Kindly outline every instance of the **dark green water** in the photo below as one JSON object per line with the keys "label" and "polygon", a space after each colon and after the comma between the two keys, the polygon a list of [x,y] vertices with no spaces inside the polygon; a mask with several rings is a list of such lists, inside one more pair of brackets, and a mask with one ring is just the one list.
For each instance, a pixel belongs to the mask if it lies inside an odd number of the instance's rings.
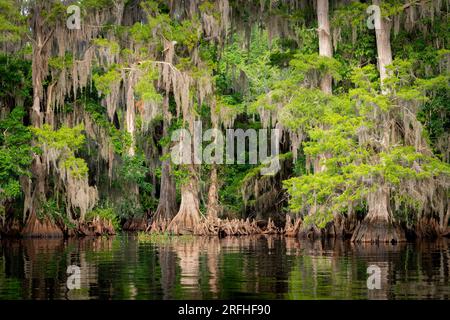
{"label": "dark green water", "polygon": [[[450,240],[444,240],[440,242],[383,246],[369,245],[361,246],[339,241],[326,243],[316,242],[312,243],[279,237],[248,237],[219,239],[215,238],[178,238],[161,241],[139,241],[136,234],[124,234],[111,238],[56,240],[2,240],[0,247],[0,299],[204,299],[223,298],[302,299],[450,299]],[[380,281],[381,289],[368,290],[367,285],[367,269],[368,265],[376,265],[381,269]],[[69,290],[67,286],[67,268],[70,264],[80,267],[80,289]]]}

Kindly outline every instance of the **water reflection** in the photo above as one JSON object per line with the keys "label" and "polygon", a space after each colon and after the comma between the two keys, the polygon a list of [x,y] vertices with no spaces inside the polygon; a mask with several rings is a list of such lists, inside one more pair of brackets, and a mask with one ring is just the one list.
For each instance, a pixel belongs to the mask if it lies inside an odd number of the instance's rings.
{"label": "water reflection", "polygon": [[[326,299],[448,299],[450,295],[450,257],[449,240],[414,244],[382,245],[356,245],[343,241],[312,242],[275,236],[232,237],[223,239],[203,237],[179,238],[140,242],[135,234],[123,234],[115,237],[59,240],[2,240],[0,247],[0,299],[211,299],[215,298]],[[367,269],[368,265],[377,265],[381,271],[381,289],[369,290],[367,286]],[[69,290],[66,284],[68,276],[66,270],[69,265],[77,265],[81,269],[79,290]]]}

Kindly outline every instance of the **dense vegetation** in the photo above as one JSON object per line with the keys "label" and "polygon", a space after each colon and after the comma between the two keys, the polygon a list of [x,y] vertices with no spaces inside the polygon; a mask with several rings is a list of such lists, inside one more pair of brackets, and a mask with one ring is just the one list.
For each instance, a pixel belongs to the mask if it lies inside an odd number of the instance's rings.
{"label": "dense vegetation", "polygon": [[[46,236],[112,234],[120,228],[186,234],[221,235],[282,232],[289,236],[350,238],[354,241],[400,241],[417,237],[432,238],[449,235],[450,130],[449,78],[450,74],[449,9],[448,2],[400,0],[377,1],[321,0],[222,0],[210,1],[114,0],[42,1],[0,0],[0,232],[5,235]],[[262,174],[265,164],[249,164],[251,155],[246,151],[246,163],[176,164],[170,154],[175,144],[172,134],[182,127],[193,133],[198,120],[205,129],[281,129],[279,170],[270,176]],[[77,18],[68,7],[73,4],[81,8],[79,28],[68,28]],[[195,160],[195,145],[187,156]],[[381,16],[370,5],[381,7]]]}

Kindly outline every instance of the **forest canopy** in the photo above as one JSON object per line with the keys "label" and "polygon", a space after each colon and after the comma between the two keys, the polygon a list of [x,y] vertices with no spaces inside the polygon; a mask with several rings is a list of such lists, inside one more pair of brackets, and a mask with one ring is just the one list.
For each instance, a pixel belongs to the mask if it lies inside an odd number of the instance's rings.
{"label": "forest canopy", "polygon": [[[231,235],[274,233],[311,238],[340,237],[359,242],[395,242],[413,238],[433,238],[449,235],[450,133],[450,86],[449,3],[444,1],[387,0],[383,1],[311,0],[116,0],[44,1],[0,0],[0,234],[5,235],[40,236],[75,236],[113,234],[120,229],[180,234]],[[242,142],[232,140],[232,156],[242,156],[246,163],[198,163],[198,145],[218,157],[220,138],[230,129],[248,134]],[[186,157],[194,161],[176,164],[171,156],[179,132],[195,133],[197,124],[214,131],[206,140],[189,139]],[[259,134],[258,152],[275,156],[280,170],[264,175],[264,163],[251,163],[252,132],[265,132],[263,145]],[[280,132],[279,142],[273,143],[273,132]]]}

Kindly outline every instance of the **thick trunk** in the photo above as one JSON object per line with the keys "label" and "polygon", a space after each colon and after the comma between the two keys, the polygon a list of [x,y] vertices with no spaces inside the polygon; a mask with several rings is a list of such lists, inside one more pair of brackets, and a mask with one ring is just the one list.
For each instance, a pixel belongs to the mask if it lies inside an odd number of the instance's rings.
{"label": "thick trunk", "polygon": [[162,164],[161,179],[161,183],[160,196],[158,206],[153,219],[157,223],[164,222],[166,226],[170,222],[177,212],[176,189],[175,182],[171,174],[170,160],[165,160]]}
{"label": "thick trunk", "polygon": [[[332,57],[332,44],[330,31],[329,16],[329,5],[328,0],[317,0],[317,11],[318,25],[319,47],[319,52],[320,56]],[[331,75],[326,74],[321,80],[320,87],[323,92],[331,94],[332,90],[332,80]]]}
{"label": "thick trunk", "polygon": [[215,165],[214,165],[211,171],[211,182],[208,193],[208,200],[207,217],[213,219],[217,219],[219,215],[220,207],[218,199],[218,186],[217,169]]}
{"label": "thick trunk", "polygon": [[63,233],[61,229],[53,222],[49,218],[45,218],[41,222],[36,216],[35,210],[33,211],[30,216],[23,230],[22,229],[21,235],[25,237],[63,237]]}
{"label": "thick trunk", "polygon": [[[193,234],[200,221],[199,199],[198,196],[198,183],[197,179],[191,171],[191,175],[188,183],[187,183],[181,187],[181,202],[179,210],[177,214],[168,226],[167,230],[172,233],[177,234]],[[195,170],[192,167],[191,170]]]}
{"label": "thick trunk", "polygon": [[[31,113],[31,126],[38,128],[42,127],[44,119],[41,108],[44,103],[44,92],[43,83],[47,74],[48,64],[48,49],[52,33],[46,33],[44,29],[45,27],[43,19],[40,12],[42,8],[38,5],[35,5],[33,15],[33,26],[34,40],[32,44],[32,74],[33,96],[33,103]],[[36,211],[39,207],[41,202],[45,200],[46,171],[46,164],[41,155],[34,154],[31,170],[33,177],[29,191],[25,193],[24,206],[24,220],[28,219],[24,229],[24,233],[28,233],[36,228],[36,224],[35,220],[39,222],[36,218]],[[46,225],[51,223],[46,219],[42,222]],[[48,228],[38,228],[40,233]],[[48,232],[53,233],[50,228]]]}
{"label": "thick trunk", "polygon": [[[319,55],[332,58],[333,53],[330,31],[329,14],[329,4],[328,0],[317,0],[317,13],[318,25],[319,47]],[[326,231],[324,234],[317,226],[303,224],[300,228],[299,236],[302,238],[317,239],[322,237],[322,235],[326,235]],[[331,75],[327,74],[322,77],[320,84],[320,87],[323,92],[327,94],[332,94],[332,80]],[[326,169],[325,165],[320,163],[321,160],[325,160],[328,156],[325,154],[321,154],[314,160],[314,173],[322,172]],[[313,215],[317,211],[317,207],[311,207],[308,213],[309,215]]]}
{"label": "thick trunk", "polygon": [[388,186],[381,186],[377,191],[369,193],[368,200],[368,213],[364,219],[354,232],[352,239],[353,242],[364,242],[379,243],[377,242],[392,243],[406,241],[405,234],[396,224],[392,216],[390,208],[390,192]]}
{"label": "thick trunk", "polygon": [[[377,50],[378,60],[378,66],[380,74],[381,84],[383,85],[384,81],[388,76],[386,66],[392,63],[392,55],[390,41],[390,25],[387,20],[380,16],[376,15],[375,18],[375,26]],[[373,4],[380,6],[380,0],[373,0]]]}
{"label": "thick trunk", "polygon": [[[161,179],[160,196],[158,206],[151,223],[155,226],[158,231],[163,231],[177,213],[176,190],[176,185],[171,173],[171,168],[170,159],[163,160],[161,171]],[[168,97],[166,96],[163,103],[163,135],[164,137],[168,136],[168,130],[170,123],[168,115],[169,113],[169,105]],[[163,147],[163,156],[169,153],[169,147]]]}
{"label": "thick trunk", "polygon": [[[381,184],[375,192],[370,192],[367,198],[368,206],[368,212],[365,218],[356,229],[352,237],[352,241],[357,242],[398,242],[406,240],[404,232],[396,225],[391,213],[390,200],[390,191],[387,185]],[[387,21],[378,14],[375,17],[377,51],[378,57],[378,65],[380,74],[381,86],[384,82],[388,75],[386,66],[392,63],[392,56],[390,42],[390,27]],[[390,145],[389,136],[389,132],[385,131],[382,143],[383,147],[387,149]],[[380,6],[380,0],[373,0],[374,5]],[[385,88],[382,88],[382,94],[388,93]]]}

